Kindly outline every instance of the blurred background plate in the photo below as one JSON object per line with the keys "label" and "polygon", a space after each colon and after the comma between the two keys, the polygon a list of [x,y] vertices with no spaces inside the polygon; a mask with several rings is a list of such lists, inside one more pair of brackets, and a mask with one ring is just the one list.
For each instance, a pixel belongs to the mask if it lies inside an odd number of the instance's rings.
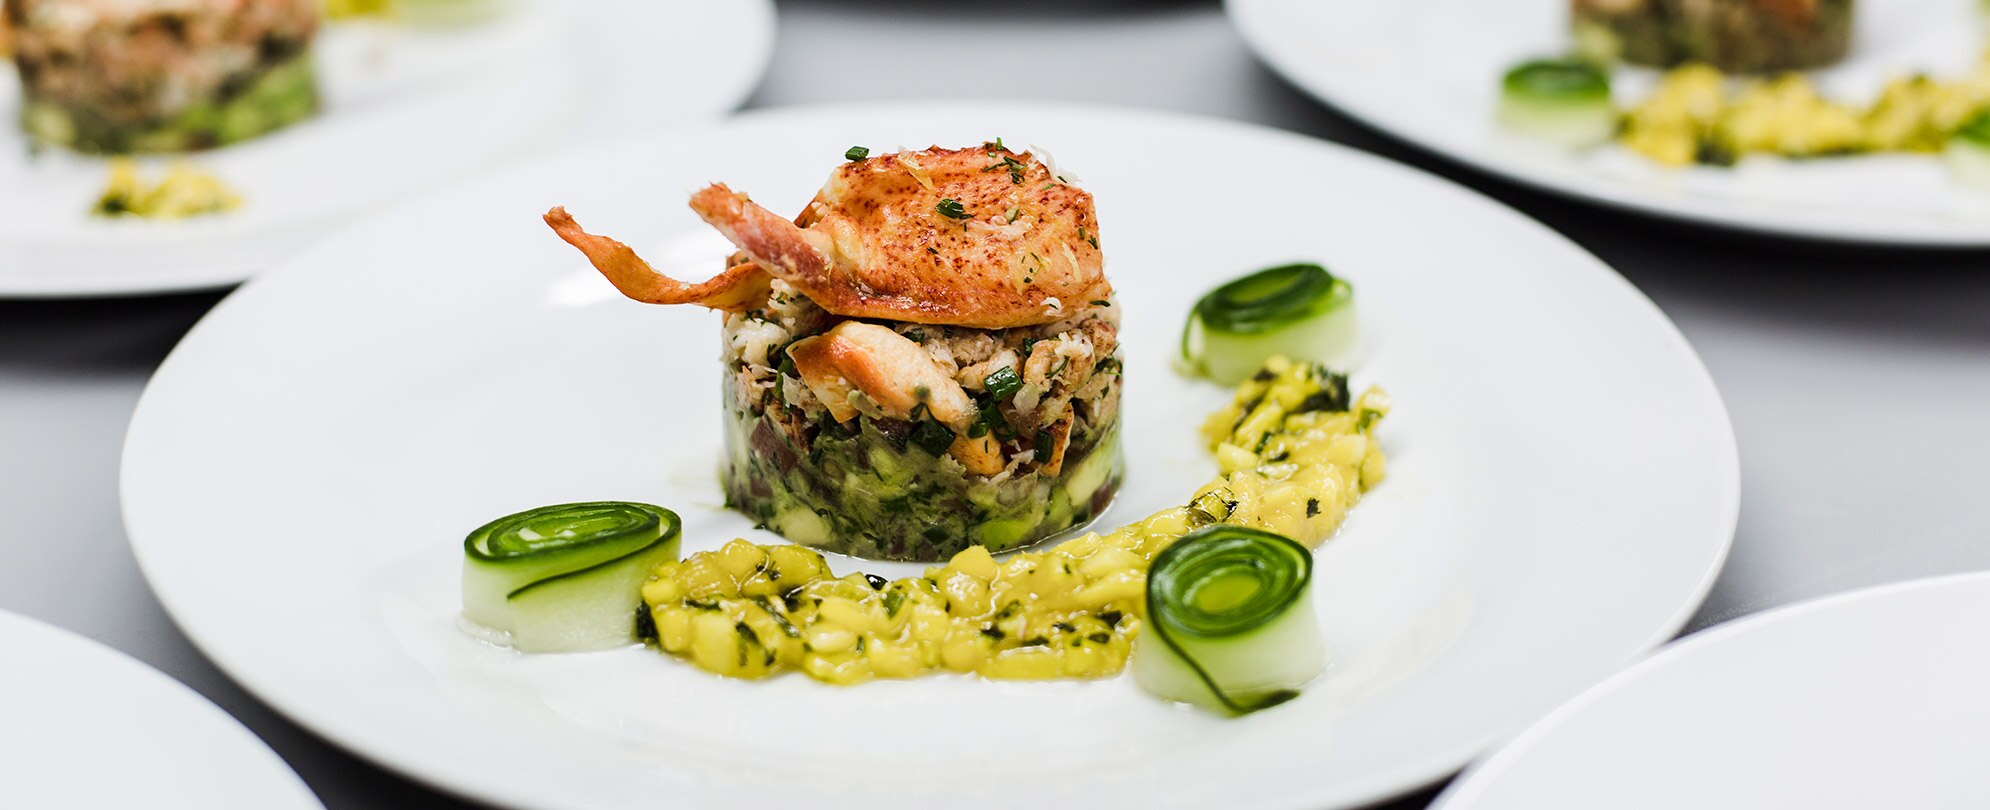
{"label": "blurred background plate", "polygon": [[232,717],[187,687],[129,657],[83,637],[0,610],[0,649],[6,650],[6,665],[0,667],[0,806],[11,808],[146,808],[150,810],[214,810],[218,808],[255,808],[259,810],[315,810],[320,804],[277,755]]}
{"label": "blurred background plate", "polygon": [[1973,808],[1990,806],[1990,688],[1990,574],[1976,573],[1877,587],[1781,608],[1692,635],[1593,689],[1552,714],[1454,783],[1433,807],[1437,810],[1569,810],[1606,807],[1624,810],[1783,808]]}
{"label": "blurred background plate", "polygon": [[34,150],[14,120],[20,91],[9,64],[0,61],[0,297],[67,297],[142,294],[221,287],[239,282],[349,219],[482,168],[549,146],[667,128],[714,118],[745,100],[771,57],[775,21],[771,0],[514,0],[506,15],[468,27],[422,28],[363,22],[329,23],[319,37],[317,57],[326,109],[316,118],[252,141],[188,157],[239,191],[245,201],[238,211],[177,221],[99,218],[88,214],[109,176],[103,160],[56,149]]}
{"label": "blurred background plate", "polygon": [[[131,424],[121,480],[126,526],[139,563],[169,614],[220,667],[279,711],[379,764],[484,801],[522,807],[621,808],[946,806],[1321,808],[1354,805],[1430,783],[1672,635],[1693,612],[1725,558],[1737,515],[1739,473],[1727,413],[1694,352],[1652,304],[1601,262],[1538,223],[1450,183],[1358,152],[1275,130],[1165,114],[1064,106],[906,103],[757,112],[714,127],[567,154],[397,208],[314,247],[236,291],[194,329],[154,376]],[[1251,269],[1297,259],[1318,259],[1354,284],[1369,348],[1352,369],[1355,386],[1385,385],[1397,404],[1381,432],[1391,471],[1319,554],[1315,594],[1335,662],[1326,677],[1280,708],[1236,721],[1157,703],[1126,680],[1022,683],[939,677],[838,689],[795,675],[755,683],[718,678],[641,647],[567,656],[519,656],[473,639],[458,628],[462,534],[494,516],[542,504],[605,498],[658,502],[682,513],[687,554],[739,537],[779,542],[724,506],[718,483],[717,319],[706,311],[629,303],[538,220],[555,203],[682,279],[715,273],[732,248],[684,206],[687,192],[719,179],[777,211],[800,210],[849,148],[972,144],[999,136],[1012,145],[1042,144],[1097,197],[1100,239],[1124,314],[1126,481],[1102,525],[1113,526],[1180,503],[1214,474],[1196,427],[1231,394],[1169,370],[1184,316],[1200,292]],[[863,563],[865,571],[908,576],[920,565]]]}
{"label": "blurred background plate", "polygon": [[[1229,15],[1251,48],[1276,71],[1310,94],[1395,137],[1485,171],[1570,196],[1664,217],[1808,239],[1916,246],[1990,247],[1990,192],[1955,183],[1937,155],[1887,155],[1802,161],[1751,159],[1734,168],[1666,169],[1616,146],[1576,154],[1540,146],[1502,130],[1495,117],[1500,79],[1516,62],[1569,51],[1568,0],[1429,0],[1402,3],[1365,0],[1226,0]],[[1858,6],[1851,54],[1840,64],[1813,74],[1825,95],[1854,102],[1872,99],[1887,79],[1920,71],[1951,77],[1971,69],[1984,55],[1983,23],[1975,0],[1862,0]],[[1648,71],[1623,69],[1618,95],[1649,84]]]}

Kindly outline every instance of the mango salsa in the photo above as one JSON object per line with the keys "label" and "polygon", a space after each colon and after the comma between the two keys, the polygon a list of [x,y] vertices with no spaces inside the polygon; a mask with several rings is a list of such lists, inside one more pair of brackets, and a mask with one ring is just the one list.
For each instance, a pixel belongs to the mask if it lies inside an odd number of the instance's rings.
{"label": "mango salsa", "polygon": [[879,678],[908,678],[934,672],[972,673],[994,679],[1101,678],[1121,672],[1140,626],[1148,563],[1161,549],[1199,526],[1224,522],[1269,529],[1315,547],[1336,532],[1348,509],[1385,476],[1385,458],[1372,432],[1389,409],[1388,396],[1374,387],[1350,402],[1345,378],[1319,365],[1276,358],[1240,386],[1231,405],[1211,416],[1203,432],[1221,472],[1185,506],[1173,507],[1108,533],[1088,533],[1047,550],[1023,552],[998,561],[982,547],[970,547],[920,576],[893,580],[857,573],[835,578],[821,555],[800,545],[757,545],[743,540],[661,565],[641,589],[658,647],[718,675],[752,679],[795,669],[828,684],[855,684]]}

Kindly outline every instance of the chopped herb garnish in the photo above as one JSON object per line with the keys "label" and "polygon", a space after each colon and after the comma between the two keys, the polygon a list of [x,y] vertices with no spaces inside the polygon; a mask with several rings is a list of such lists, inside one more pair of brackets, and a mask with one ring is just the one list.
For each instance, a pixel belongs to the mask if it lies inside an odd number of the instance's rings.
{"label": "chopped herb garnish", "polygon": [[654,617],[647,605],[639,605],[635,610],[634,624],[636,639],[647,642],[655,642],[658,638],[658,633],[654,621]]}
{"label": "chopped herb garnish", "polygon": [[966,219],[970,216],[961,203],[951,198],[943,198],[936,206],[936,210],[941,215],[953,219]]}
{"label": "chopped herb garnish", "polygon": [[1089,635],[1088,637],[1091,641],[1102,644],[1109,643],[1112,638],[1112,634],[1105,632],[1097,632]]}
{"label": "chopped herb garnish", "polygon": [[1306,516],[1310,518],[1316,516],[1320,513],[1320,501],[1316,498],[1309,498],[1307,502],[1306,511]]}
{"label": "chopped herb garnish", "polygon": [[904,600],[904,596],[902,592],[894,590],[886,593],[883,599],[883,603],[888,617],[894,617],[902,605]]}
{"label": "chopped herb garnish", "polygon": [[1013,206],[1007,211],[1006,220],[1009,223],[1013,223],[1019,218],[1021,211],[1019,206]]}
{"label": "chopped herb garnish", "polygon": [[981,634],[994,640],[999,641],[1006,637],[1006,633],[998,628],[990,626],[991,627],[985,627],[980,630]]}
{"label": "chopped herb garnish", "polygon": [[1112,611],[1105,611],[1098,614],[1098,618],[1109,626],[1116,627],[1123,616],[1121,611],[1114,610]]}
{"label": "chopped herb garnish", "polygon": [[925,250],[930,254],[939,255],[939,251],[935,248],[929,245]]}
{"label": "chopped herb garnish", "polygon": [[1013,366],[1004,366],[986,375],[984,386],[998,401],[1011,399],[1021,387],[1022,382]]}
{"label": "chopped herb garnish", "polygon": [[858,161],[863,160],[869,156],[869,150],[867,147],[859,146],[851,146],[844,154],[847,161]]}
{"label": "chopped herb garnish", "polygon": [[1111,305],[1111,301],[1100,299],[1095,299],[1089,302],[1093,306],[1105,307]]}
{"label": "chopped herb garnish", "polygon": [[1000,441],[1008,441],[1014,439],[1016,435],[1015,430],[1008,422],[994,402],[988,402],[981,405],[979,422]]}

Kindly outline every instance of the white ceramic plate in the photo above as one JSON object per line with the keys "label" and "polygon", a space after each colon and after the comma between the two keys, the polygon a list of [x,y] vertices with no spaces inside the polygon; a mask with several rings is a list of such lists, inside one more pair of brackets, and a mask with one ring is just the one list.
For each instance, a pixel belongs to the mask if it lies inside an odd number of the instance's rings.
{"label": "white ceramic plate", "polygon": [[[1753,158],[1734,168],[1664,169],[1614,145],[1581,155],[1545,148],[1502,130],[1495,120],[1499,81],[1507,69],[1523,59],[1567,52],[1567,0],[1425,0],[1421,2],[1374,2],[1370,0],[1226,0],[1230,16],[1251,47],[1278,72],[1318,98],[1405,140],[1470,165],[1551,191],[1672,218],[1813,239],[1935,246],[1990,246],[1990,193],[1952,182],[1941,159],[1922,156],[1878,156],[1802,162]],[[1853,51],[1844,63],[1815,75],[1827,94],[1850,101],[1870,100],[1888,78],[1919,70],[1953,76],[1976,64],[1985,46],[1975,0],[1885,0],[1859,3]],[[1615,83],[1620,101],[1643,97],[1654,75],[1649,71],[1621,70]]]}
{"label": "white ceramic plate", "polygon": [[[770,0],[513,0],[510,12],[483,26],[432,30],[345,23],[329,24],[320,38],[317,55],[325,108],[317,118],[257,140],[193,157],[195,164],[216,174],[241,192],[246,204],[234,213],[176,222],[97,218],[87,214],[108,177],[104,161],[59,150],[33,151],[13,120],[20,90],[9,63],[0,63],[0,297],[61,297],[138,294],[211,288],[237,283],[355,216],[530,150],[565,141],[592,140],[705,120],[737,106],[755,85],[771,54],[774,18]],[[147,161],[156,174],[167,161]]]}
{"label": "white ceramic plate", "polygon": [[1990,806],[1990,779],[1983,766],[1990,753],[1990,574],[1976,573],[1873,588],[1790,606],[1695,634],[1610,679],[1553,713],[1452,785],[1434,806],[1443,810],[1554,810],[1607,807],[1625,810],[1784,808],[1968,808]]}
{"label": "white ceramic plate", "polygon": [[[1542,226],[1456,186],[1358,153],[1276,131],[1158,114],[1028,106],[889,105],[783,111],[538,164],[401,209],[320,245],[240,290],[193,330],[148,388],[132,426],[122,474],[127,526],[145,572],[169,610],[202,648],[249,689],[311,728],[381,763],[484,800],[527,807],[852,806],[1010,806],[1323,808],[1378,798],[1431,781],[1670,636],[1696,606],[1724,557],[1736,514],[1737,463],[1728,421],[1710,381],[1688,345],[1649,302],[1601,263]],[[974,143],[1044,144],[1097,195],[1102,239],[1124,308],[1129,479],[1104,520],[1110,526],[1182,501],[1214,472],[1195,430],[1228,393],[1169,371],[1177,331],[1193,298],[1221,280],[1280,261],[1318,258],[1354,281],[1370,347],[1354,381],[1388,385],[1399,406],[1383,430],[1393,472],[1320,555],[1319,601],[1336,662],[1296,703],[1238,721],[1177,709],[1144,697],[1129,680],[1021,684],[938,678],[837,689],[794,676],[753,684],[715,678],[646,649],[524,658],[470,639],[456,625],[461,536],[489,518],[532,506],[591,498],[654,501],[683,513],[687,554],[739,536],[777,541],[719,505],[716,317],[626,302],[537,220],[555,202],[683,278],[713,271],[730,248],[683,205],[688,191],[719,178],[777,210],[800,209],[849,147]],[[898,576],[918,567],[868,564],[865,569]]]}
{"label": "white ceramic plate", "polygon": [[309,790],[273,751],[237,721],[184,685],[106,646],[13,613],[0,612],[0,649],[7,650],[7,664],[0,668],[0,719],[0,806],[15,808],[155,808],[159,810],[212,810],[216,808],[257,808],[261,810],[304,810],[322,807]]}

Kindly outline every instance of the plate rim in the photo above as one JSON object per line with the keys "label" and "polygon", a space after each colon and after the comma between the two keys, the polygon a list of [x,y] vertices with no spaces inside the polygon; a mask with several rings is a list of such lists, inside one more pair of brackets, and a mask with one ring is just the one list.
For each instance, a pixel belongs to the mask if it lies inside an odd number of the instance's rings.
{"label": "plate rim", "polygon": [[[70,274],[15,276],[0,274],[0,301],[75,300],[138,298],[184,293],[212,292],[240,285],[268,268],[253,269],[224,263],[164,276],[124,271],[78,278]],[[722,93],[713,94],[714,104],[694,107],[677,128],[698,128],[741,108],[763,82],[771,68],[778,32],[778,12],[774,0],[726,0],[708,5],[730,10],[748,25],[737,34],[754,68],[739,73]],[[490,166],[367,209],[320,223],[289,223],[231,237],[235,244],[266,240],[287,240],[292,246],[278,265],[358,221],[368,220],[379,210],[395,207],[406,200],[443,192],[492,170],[532,162],[544,155],[566,152],[574,140],[571,134],[550,149],[537,148],[510,155]]]}
{"label": "plate rim", "polygon": [[[236,765],[249,764],[244,759],[252,754],[263,761],[274,780],[283,784],[291,798],[290,808],[323,808],[322,800],[296,770],[262,736],[236,716],[188,684],[133,655],[87,635],[31,615],[0,608],[0,637],[30,641],[29,648],[11,647],[15,652],[32,651],[37,644],[43,651],[65,648],[90,661],[90,671],[118,673],[114,676],[127,683],[132,691],[143,691],[191,711],[199,710],[200,715],[220,728],[227,728],[240,744],[230,749],[243,757],[230,757]],[[169,796],[160,806],[176,806]]]}
{"label": "plate rim", "polygon": [[1265,12],[1288,0],[1222,0],[1225,15],[1254,57],[1281,80],[1312,100],[1341,114],[1370,131],[1448,163],[1526,188],[1623,214],[1721,233],[1767,236],[1795,242],[1905,250],[1945,250],[1990,248],[1990,224],[1971,232],[1962,228],[1904,232],[1850,225],[1842,217],[1824,225],[1811,225],[1801,218],[1767,221],[1752,217],[1725,217],[1686,202],[1675,203],[1638,193],[1635,186],[1604,183],[1567,183],[1529,170],[1523,162],[1503,160],[1482,150],[1454,148],[1392,124],[1389,116],[1340,92],[1334,82],[1313,77],[1291,50],[1273,46],[1267,30],[1275,25],[1275,15]]}
{"label": "plate rim", "polygon": [[[1075,117],[1176,126],[1279,141],[1381,168],[1407,182],[1425,184],[1465,195],[1517,228],[1530,229],[1573,250],[1572,257],[1630,296],[1626,305],[1645,307],[1668,337],[1684,350],[1693,381],[1710,397],[1708,415],[1719,417],[1707,434],[1719,444],[1710,477],[1720,488],[1718,536],[1693,587],[1666,618],[1637,641],[1625,658],[1611,665],[1611,673],[1638,660],[1677,635],[1705,601],[1731,553],[1740,510],[1740,460],[1731,414],[1706,364],[1670,317],[1628,279],[1580,244],[1516,208],[1448,178],[1359,149],[1272,126],[1215,117],[1127,106],[1053,101],[915,99],[783,106],[748,111],[720,120],[622,139],[621,144],[687,137],[770,120],[885,114]],[[128,540],[142,572],[175,625],[230,678],[285,717],[375,765],[450,794],[506,807],[502,794],[476,783],[460,784],[422,772],[414,764],[391,761],[384,753],[368,750],[364,734],[347,734],[341,723],[315,708],[285,700],[279,687],[242,678],[235,658],[197,628],[182,622],[172,591],[157,584],[131,508],[132,458],[144,434],[142,421],[192,339],[210,329],[218,314],[240,307],[241,292],[267,285],[306,252],[322,250],[329,238],[242,285],[207,313],[170,352],[140,395],[120,455],[119,500]],[[1323,802],[1352,808],[1403,795],[1453,774],[1515,732],[1488,732],[1429,753],[1399,767],[1346,781],[1337,791],[1289,795],[1270,807],[1316,808]],[[601,144],[563,148],[480,175],[484,179],[570,159]],[[391,217],[400,206],[419,205],[426,195],[384,209],[338,230],[341,234],[363,223]]]}
{"label": "plate rim", "polygon": [[1704,628],[1666,645],[1583,691],[1471,764],[1434,799],[1428,810],[1466,810],[1516,762],[1527,756],[1537,744],[1594,705],[1639,682],[1643,677],[1670,667],[1688,665],[1703,649],[1727,645],[1734,639],[1800,622],[1818,613],[1871,602],[1883,602],[1901,595],[1953,588],[1990,590],[1990,570],[1975,570],[1906,579],[1831,593],[1777,606]]}

